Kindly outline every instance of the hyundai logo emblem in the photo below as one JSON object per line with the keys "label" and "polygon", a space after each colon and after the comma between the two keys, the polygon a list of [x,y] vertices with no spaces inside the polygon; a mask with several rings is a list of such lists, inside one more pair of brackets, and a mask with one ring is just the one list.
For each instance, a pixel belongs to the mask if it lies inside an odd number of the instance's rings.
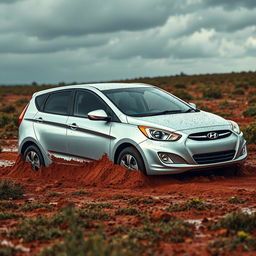
{"label": "hyundai logo emblem", "polygon": [[217,139],[219,136],[220,135],[216,132],[209,132],[207,135],[208,138],[211,139]]}

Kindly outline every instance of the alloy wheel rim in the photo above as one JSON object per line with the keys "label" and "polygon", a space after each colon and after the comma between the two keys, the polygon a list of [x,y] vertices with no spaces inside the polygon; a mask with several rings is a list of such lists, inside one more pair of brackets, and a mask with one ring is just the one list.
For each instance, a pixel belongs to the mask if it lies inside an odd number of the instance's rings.
{"label": "alloy wheel rim", "polygon": [[32,167],[32,169],[38,171],[40,167],[40,159],[38,155],[35,151],[29,151],[26,156],[26,160],[25,158],[26,162],[27,162],[31,163]]}
{"label": "alloy wheel rim", "polygon": [[120,165],[125,167],[129,169],[130,170],[138,170],[139,168],[138,169],[138,164],[136,158],[130,154],[126,154],[124,155],[123,155],[120,161]]}

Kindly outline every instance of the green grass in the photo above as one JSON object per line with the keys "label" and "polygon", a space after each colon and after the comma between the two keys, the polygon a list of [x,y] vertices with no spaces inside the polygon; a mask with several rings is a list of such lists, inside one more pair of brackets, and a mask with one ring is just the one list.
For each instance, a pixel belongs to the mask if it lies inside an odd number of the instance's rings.
{"label": "green grass", "polygon": [[24,193],[24,189],[18,184],[10,180],[9,180],[4,179],[0,180],[0,200],[11,199],[18,199],[22,198]]}

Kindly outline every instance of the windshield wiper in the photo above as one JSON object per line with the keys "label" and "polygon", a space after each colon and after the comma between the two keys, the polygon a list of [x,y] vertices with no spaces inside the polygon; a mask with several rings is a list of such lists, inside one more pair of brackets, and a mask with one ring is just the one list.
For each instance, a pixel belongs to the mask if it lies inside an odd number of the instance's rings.
{"label": "windshield wiper", "polygon": [[177,113],[181,113],[184,111],[180,110],[167,110],[163,111],[154,113],[147,114],[149,115],[153,115],[151,116],[158,115],[173,114]]}
{"label": "windshield wiper", "polygon": [[200,110],[198,109],[193,109],[191,108],[184,112],[185,113],[196,112],[200,112]]}

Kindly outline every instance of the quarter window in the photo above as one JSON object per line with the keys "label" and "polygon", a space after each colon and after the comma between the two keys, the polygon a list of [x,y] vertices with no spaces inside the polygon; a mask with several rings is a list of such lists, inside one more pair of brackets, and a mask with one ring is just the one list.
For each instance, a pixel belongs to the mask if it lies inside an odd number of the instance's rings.
{"label": "quarter window", "polygon": [[51,94],[46,101],[44,111],[50,113],[56,114],[67,115],[69,111],[68,112],[69,105],[69,101],[71,98],[72,91],[63,91],[61,92],[59,92]]}

